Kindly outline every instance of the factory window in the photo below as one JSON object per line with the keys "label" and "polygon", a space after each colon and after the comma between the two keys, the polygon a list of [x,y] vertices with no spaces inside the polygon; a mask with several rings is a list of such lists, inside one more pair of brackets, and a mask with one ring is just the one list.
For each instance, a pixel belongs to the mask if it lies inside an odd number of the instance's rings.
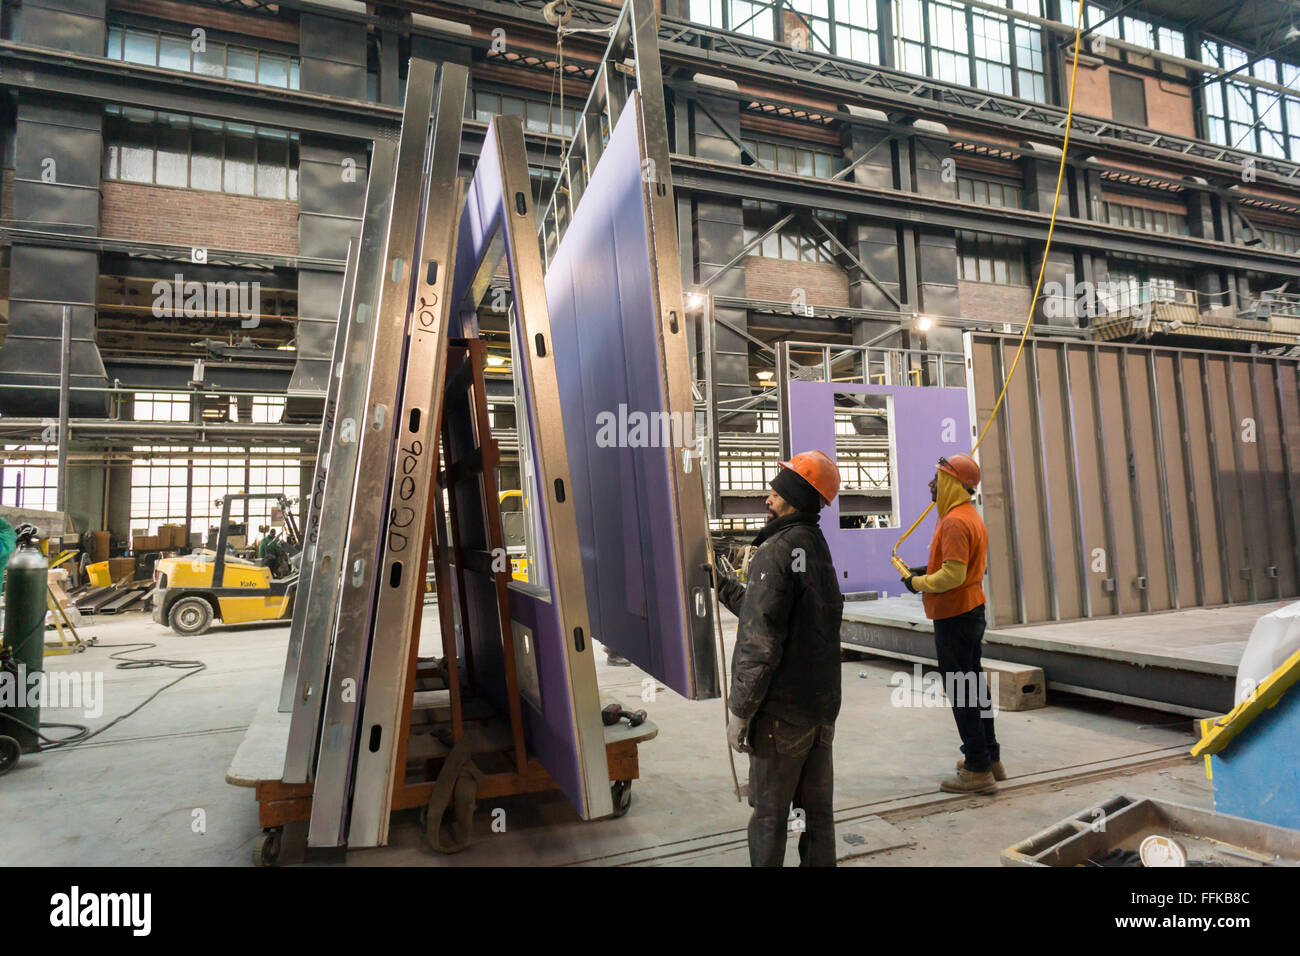
{"label": "factory window", "polygon": [[830,179],[840,164],[836,156],[826,151],[816,150],[773,142],[744,140],[745,147],[766,168],[775,171],[792,173],[803,176],[812,176]]}
{"label": "factory window", "polygon": [[[1110,20],[1110,11],[1098,4],[1089,2],[1085,14],[1084,28],[1094,28],[1094,33],[1180,57],[1185,56],[1185,39],[1181,30],[1127,14]],[[1074,27],[1078,18],[1077,0],[1061,0],[1061,21]]]}
{"label": "factory window", "polygon": [[967,281],[1012,285],[1025,285],[1027,281],[1024,244],[1021,240],[993,234],[962,230],[957,233],[957,249],[960,279]]}
{"label": "factory window", "polygon": [[133,410],[133,420],[138,421],[171,422],[187,422],[191,421],[190,404],[190,397],[184,394],[139,392],[134,395]]}
{"label": "factory window", "polygon": [[[136,446],[132,470],[130,523],[133,533],[150,533],[158,524],[191,522],[191,531],[201,532],[218,522],[221,512],[216,500],[227,494],[246,491],[280,493],[291,499],[299,496],[301,471],[299,448],[278,449],[276,454],[252,454],[249,449],[177,446]],[[232,508],[231,521],[251,525],[250,538],[259,524],[271,524],[272,509],[278,507],[273,499],[247,501]]]}
{"label": "factory window", "polygon": [[1105,203],[1107,220],[1112,225],[1141,229],[1145,231],[1181,235],[1189,234],[1186,215],[1110,201]]}
{"label": "factory window", "polygon": [[963,201],[992,206],[1010,208],[1021,208],[1021,186],[1005,182],[959,176],[957,182],[959,199]]}
{"label": "factory window", "polygon": [[[898,67],[905,71],[1000,94],[1042,101],[1046,99],[1045,71],[1041,28],[1031,23],[948,0],[897,0],[894,9]],[[1003,0],[1002,6],[1036,16],[1043,16],[1041,0]]]}
{"label": "factory window", "polygon": [[31,510],[57,511],[57,459],[54,446],[38,445],[5,445],[0,460],[0,505]]}
{"label": "factory window", "polygon": [[298,200],[298,134],[175,114],[111,106],[106,107],[104,178],[279,199]]}
{"label": "factory window", "polygon": [[295,90],[299,89],[299,59],[295,56],[243,47],[209,39],[119,26],[109,26],[105,56],[110,59],[256,84]]}
{"label": "factory window", "polygon": [[1261,229],[1257,230],[1267,248],[1274,251],[1300,255],[1300,233],[1296,233],[1273,229]]}
{"label": "factory window", "polygon": [[537,132],[547,132],[567,136],[572,136],[576,123],[577,109],[566,107],[562,110],[557,102],[530,100],[485,90],[475,90],[473,97],[473,117],[479,121],[487,122],[495,115],[514,115],[522,118],[525,129]]}
{"label": "factory window", "polygon": [[770,40],[779,39],[798,49],[827,53],[866,63],[880,63],[879,25],[876,0],[806,0],[786,0],[782,3],[757,2],[753,0],[689,0],[689,18],[696,22],[750,36]]}
{"label": "factory window", "polygon": [[840,528],[897,527],[898,523],[892,464],[890,453],[892,424],[889,396],[842,392],[834,395],[835,443],[835,459],[841,475],[841,494],[852,494],[865,502],[863,508],[851,509],[848,497],[841,499]]}
{"label": "factory window", "polygon": [[1300,81],[1300,65],[1267,57],[1255,59],[1246,50],[1212,39],[1203,39],[1200,45],[1200,59],[1205,63],[1236,73],[1219,77],[1207,76],[1204,88],[1206,134],[1210,141],[1233,148],[1275,157],[1300,160],[1300,93],[1292,94],[1253,85],[1245,77],[1252,76],[1258,80],[1293,90]]}
{"label": "factory window", "polygon": [[[824,232],[812,225],[805,226],[797,219],[768,235],[748,254],[787,260],[830,263],[836,261],[834,246]],[[769,229],[787,214],[778,204],[749,200],[743,202],[744,227],[743,241],[747,244]],[[819,210],[812,213],[827,229],[839,238],[848,219],[843,215],[823,212]]]}

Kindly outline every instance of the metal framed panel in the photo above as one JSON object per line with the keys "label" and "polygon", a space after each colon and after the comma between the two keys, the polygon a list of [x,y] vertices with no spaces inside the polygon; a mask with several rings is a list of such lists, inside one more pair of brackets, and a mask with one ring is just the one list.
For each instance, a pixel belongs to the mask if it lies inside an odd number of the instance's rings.
{"label": "metal framed panel", "polygon": [[1225,552],[1227,560],[1229,601],[1235,603],[1255,600],[1251,553],[1251,537],[1244,524],[1245,501],[1240,482],[1240,448],[1238,438],[1238,421],[1232,387],[1231,359],[1224,355],[1203,356],[1207,403],[1214,442],[1216,492],[1225,538]]}
{"label": "metal framed panel", "polygon": [[412,262],[415,284],[400,400],[395,420],[399,436],[387,495],[388,507],[361,723],[362,746],[358,749],[347,845],[361,848],[386,844],[398,752],[394,731],[401,726],[411,646],[419,640],[432,507],[442,404],[454,270],[451,266],[459,223],[460,187],[457,175],[468,70],[463,64],[445,63],[441,67],[425,189],[422,235]]}
{"label": "metal framed panel", "polygon": [[283,777],[286,783],[302,783],[312,779],[327,666],[331,649],[344,543],[346,539],[357,460],[357,437],[374,345],[375,304],[390,217],[397,159],[397,142],[377,139],[373,144],[361,234],[357,252],[357,268],[345,314],[340,315],[340,326],[345,328],[343,353],[333,361],[331,377],[338,384],[333,416],[327,416],[322,427],[322,443],[312,490],[313,515],[304,526],[304,546],[279,708],[292,714]]}
{"label": "metal framed panel", "polygon": [[664,182],[646,177],[646,169],[660,169],[647,149],[648,119],[644,118],[640,93],[631,94],[586,185],[586,201],[577,207],[551,259],[546,284],[578,516],[595,638],[691,699],[716,697],[719,691],[712,627],[709,532],[704,504],[701,456],[692,438],[695,417],[689,380],[671,204],[656,212]]}
{"label": "metal framed panel", "polygon": [[1180,410],[1180,394],[1177,376],[1177,356],[1169,352],[1147,352],[1153,395],[1153,409],[1155,416],[1156,446],[1161,473],[1161,497],[1165,510],[1165,529],[1171,590],[1174,607],[1196,606],[1201,603],[1199,577],[1199,549],[1192,511],[1194,490],[1184,462]]}
{"label": "metal framed panel", "polygon": [[[510,633],[529,636],[520,659],[529,693],[524,695],[528,745],[585,820],[613,813],[595,663],[577,511],[585,496],[571,470],[572,445],[565,446],[574,409],[563,403],[558,368],[565,345],[558,340],[550,317],[521,124],[516,116],[494,116],[466,200],[460,230],[453,301],[468,321],[504,256],[510,278],[513,304],[512,332],[520,398],[517,419],[533,474],[524,476],[537,509],[542,585],[510,581]],[[461,575],[482,580],[466,589],[469,608],[482,611],[485,634],[501,634],[489,625],[497,618],[495,585],[491,573],[473,575],[465,568]],[[485,652],[500,660],[502,647],[472,647],[476,663]],[[479,688],[498,698],[509,689],[499,685]]]}
{"label": "metal framed panel", "polygon": [[[1052,620],[1050,574],[1021,571],[1021,563],[1041,550],[1054,557],[1061,618],[1133,613],[1291,596],[1300,591],[1300,511],[1292,500],[1294,458],[1300,451],[1300,371],[1295,361],[1273,356],[1236,356],[1192,350],[1032,339],[1019,374],[1029,381],[1010,386],[1001,424],[991,430],[982,450],[983,488],[991,539],[989,576],[1022,589],[1008,596],[993,591],[996,607],[1021,624]],[[968,332],[972,402],[986,415],[1004,378],[1015,336]],[[1070,567],[1078,568],[1083,593],[1070,590]],[[1037,398],[1037,413],[1026,413],[1017,406]]]}
{"label": "metal framed panel", "polygon": [[[411,313],[413,263],[418,257],[417,239],[423,203],[409,199],[422,196],[436,66],[413,57],[410,62],[391,213],[377,298],[375,344],[369,371],[363,415],[357,423],[358,462],[341,568],[342,578],[327,682],[323,685],[324,701],[308,840],[310,846],[339,846],[346,838],[348,803],[352,785],[357,730],[378,578],[377,568],[388,511],[388,496],[397,424],[395,410]],[[452,196],[443,196],[441,208],[449,208]]]}
{"label": "metal framed panel", "polygon": [[315,546],[318,540],[324,489],[335,425],[340,386],[340,372],[347,347],[346,343],[358,263],[359,242],[349,241],[330,363],[330,374],[327,386],[310,493],[305,511],[302,515],[302,547],[293,616],[278,707],[279,713],[291,712],[293,694],[296,687],[305,621],[305,608],[299,609],[298,604],[307,601],[315,571]]}

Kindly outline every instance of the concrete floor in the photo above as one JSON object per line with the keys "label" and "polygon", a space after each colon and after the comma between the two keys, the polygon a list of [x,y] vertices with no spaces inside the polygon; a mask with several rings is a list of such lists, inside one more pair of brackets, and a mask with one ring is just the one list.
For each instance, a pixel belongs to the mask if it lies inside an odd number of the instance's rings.
{"label": "concrete floor", "polygon": [[[843,663],[843,704],[835,742],[837,832],[842,863],[862,865],[997,865],[1000,850],[1117,791],[1149,795],[1207,808],[1213,803],[1201,762],[1180,756],[1193,741],[1189,720],[1130,707],[1075,698],[1050,701],[1047,709],[999,715],[999,735],[1011,780],[997,797],[949,798],[935,787],[958,757],[958,740],[947,707],[897,706],[891,681],[910,667],[872,658]],[[182,638],[134,613],[85,626],[103,645],[152,640],[158,646],[136,656],[203,660],[208,666],[93,741],[67,750],[28,755],[0,783],[6,822],[0,865],[248,865],[261,835],[252,791],[226,784],[225,770],[258,706],[277,695],[289,628],[216,629],[200,638]],[[641,703],[641,671],[611,667],[597,654],[600,685],[632,707],[645,707],[661,729],[658,738],[644,745],[630,812],[623,818],[583,824],[562,797],[525,797],[480,804],[474,847],[452,858],[425,850],[414,812],[394,820],[391,847],[349,853],[349,865],[643,864],[744,865],[747,807],[738,803],[731,785],[720,701],[690,702],[659,686],[654,702]],[[46,710],[42,719],[102,726],[178,675],[164,668],[117,670],[109,655],[122,649],[99,646],[80,654],[47,658],[48,670],[102,672],[105,698],[102,717],[87,719],[78,711]],[[423,634],[438,634],[429,610]],[[726,629],[729,648],[736,620],[728,614]],[[745,757],[737,757],[737,771],[745,779]],[[491,828],[494,810],[505,832]]]}

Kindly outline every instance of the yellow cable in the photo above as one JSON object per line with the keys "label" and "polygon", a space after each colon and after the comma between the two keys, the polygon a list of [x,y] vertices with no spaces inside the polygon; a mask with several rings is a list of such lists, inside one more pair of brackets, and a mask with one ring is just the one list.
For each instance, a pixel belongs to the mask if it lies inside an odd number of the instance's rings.
{"label": "yellow cable", "polygon": [[[1064,176],[1074,105],[1083,10],[1084,5],[1080,2],[1075,40],[1065,129],[1052,210],[1047,238],[1027,319],[1014,358],[994,407],[985,425],[971,449],[972,454],[980,447],[1002,405],[1011,380],[1017,369],[1032,324],[1034,311],[1041,291],[1056,221],[1062,184]],[[898,557],[898,549],[935,507],[933,501],[925,510],[906,530],[893,547],[890,560],[901,573],[907,574],[906,564]]]}

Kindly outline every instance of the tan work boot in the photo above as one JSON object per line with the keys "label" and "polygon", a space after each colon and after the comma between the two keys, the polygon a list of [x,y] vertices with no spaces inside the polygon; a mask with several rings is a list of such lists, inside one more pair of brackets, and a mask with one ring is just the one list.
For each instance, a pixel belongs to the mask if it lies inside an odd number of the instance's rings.
{"label": "tan work boot", "polygon": [[998,791],[997,783],[992,772],[977,773],[967,770],[963,767],[958,769],[955,777],[942,780],[939,786],[941,791],[952,793],[990,794]]}
{"label": "tan work boot", "polygon": [[[1008,778],[1004,767],[1000,760],[991,762],[990,771],[993,775],[996,781],[1002,782]],[[955,765],[958,771],[965,769],[965,762],[964,758],[960,758]]]}

